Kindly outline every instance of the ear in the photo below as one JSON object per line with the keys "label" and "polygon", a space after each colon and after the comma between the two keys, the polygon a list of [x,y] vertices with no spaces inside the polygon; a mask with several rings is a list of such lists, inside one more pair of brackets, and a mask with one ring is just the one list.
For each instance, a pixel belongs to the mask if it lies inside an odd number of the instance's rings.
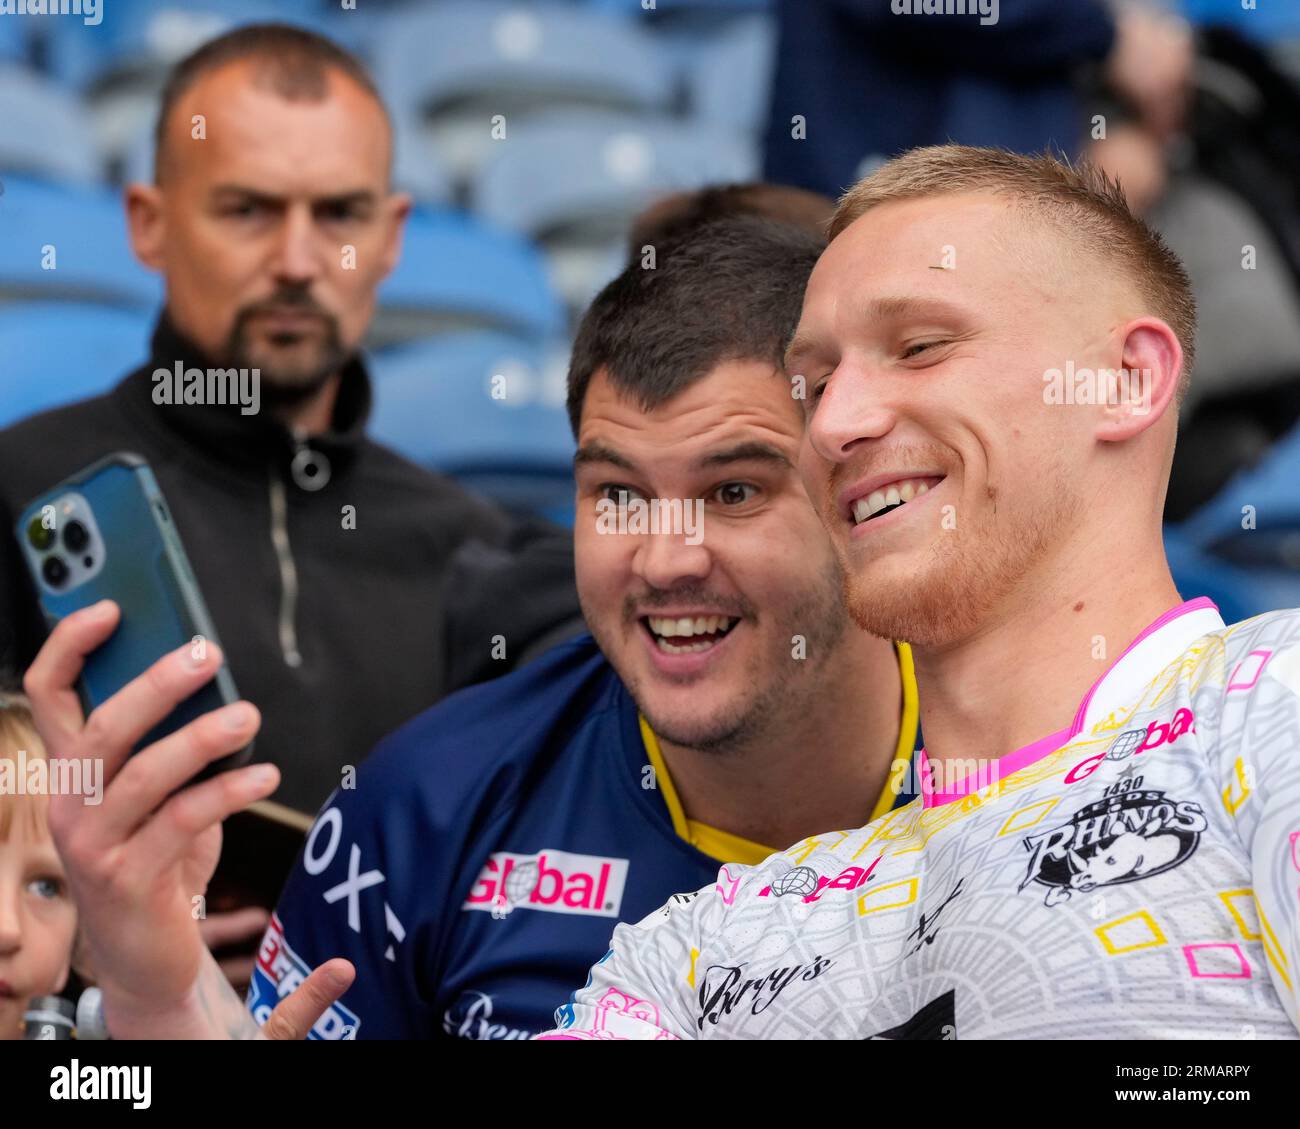
{"label": "ear", "polygon": [[385,203],[387,228],[382,256],[382,278],[386,278],[396,266],[400,258],[405,224],[412,209],[412,197],[405,193],[393,193]]}
{"label": "ear", "polygon": [[1183,352],[1176,334],[1165,322],[1152,316],[1132,320],[1120,329],[1120,369],[1109,373],[1101,391],[1106,393],[1096,437],[1103,441],[1117,442],[1133,438],[1151,427],[1169,411],[1176,411],[1177,392],[1182,372]]}
{"label": "ear", "polygon": [[132,183],[126,189],[124,199],[131,245],[137,259],[148,268],[160,272],[165,269],[165,220],[161,187],[143,183]]}

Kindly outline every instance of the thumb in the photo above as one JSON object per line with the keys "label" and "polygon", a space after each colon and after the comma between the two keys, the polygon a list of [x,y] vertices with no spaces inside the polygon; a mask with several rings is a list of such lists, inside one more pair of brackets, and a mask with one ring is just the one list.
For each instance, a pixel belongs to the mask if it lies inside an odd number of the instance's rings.
{"label": "thumb", "polygon": [[303,1040],[322,1014],[345,993],[355,979],[355,968],[350,962],[336,957],[317,967],[297,989],[277,1006],[261,1029],[261,1036],[270,1040]]}

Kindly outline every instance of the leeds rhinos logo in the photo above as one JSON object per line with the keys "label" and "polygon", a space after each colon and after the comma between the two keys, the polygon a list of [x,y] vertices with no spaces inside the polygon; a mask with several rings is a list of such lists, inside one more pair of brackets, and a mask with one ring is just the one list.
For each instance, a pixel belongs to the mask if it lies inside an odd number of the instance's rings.
{"label": "leeds rhinos logo", "polygon": [[1073,892],[1086,892],[1098,887],[1122,884],[1159,874],[1181,864],[1193,853],[1208,822],[1199,803],[1171,801],[1162,791],[1141,789],[1142,776],[1117,781],[1106,790],[1104,798],[1079,810],[1067,823],[1023,840],[1032,857],[1017,893],[1035,881],[1048,888],[1044,903],[1050,907],[1069,900]]}

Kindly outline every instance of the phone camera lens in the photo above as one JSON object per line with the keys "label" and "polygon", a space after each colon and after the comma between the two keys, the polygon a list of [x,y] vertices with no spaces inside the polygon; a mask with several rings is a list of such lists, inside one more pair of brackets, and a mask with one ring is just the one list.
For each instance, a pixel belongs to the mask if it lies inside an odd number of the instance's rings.
{"label": "phone camera lens", "polygon": [[44,525],[41,516],[37,515],[32,518],[27,528],[28,540],[33,547],[40,551],[46,550],[53,544],[55,537],[54,531]]}
{"label": "phone camera lens", "polygon": [[86,547],[90,539],[88,531],[82,523],[74,519],[68,522],[63,529],[63,540],[68,549],[76,554]]}
{"label": "phone camera lens", "polygon": [[69,571],[63,559],[57,556],[52,556],[45,559],[42,565],[42,575],[47,584],[54,588],[60,587],[68,580]]}

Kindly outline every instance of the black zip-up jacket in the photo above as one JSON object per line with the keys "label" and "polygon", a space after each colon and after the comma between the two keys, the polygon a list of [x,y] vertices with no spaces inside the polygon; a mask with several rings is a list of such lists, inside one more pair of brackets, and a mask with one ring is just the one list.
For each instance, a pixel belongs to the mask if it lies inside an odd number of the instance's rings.
{"label": "black zip-up jacket", "polygon": [[23,506],[64,478],[114,450],[131,450],[148,460],[166,497],[239,689],[263,713],[256,758],[275,761],[284,777],[275,801],[311,813],[340,782],[343,766],[358,764],[380,738],[460,685],[498,675],[579,627],[569,534],[542,523],[518,523],[495,506],[364,437],[372,390],[363,363],[354,359],[343,371],[331,432],[300,441],[268,411],[242,416],[237,406],[155,404],[153,370],[210,366],[162,317],[155,333],[151,359],[105,395],[34,416],[0,432],[0,664],[11,678],[21,677],[46,632],[12,529]]}

